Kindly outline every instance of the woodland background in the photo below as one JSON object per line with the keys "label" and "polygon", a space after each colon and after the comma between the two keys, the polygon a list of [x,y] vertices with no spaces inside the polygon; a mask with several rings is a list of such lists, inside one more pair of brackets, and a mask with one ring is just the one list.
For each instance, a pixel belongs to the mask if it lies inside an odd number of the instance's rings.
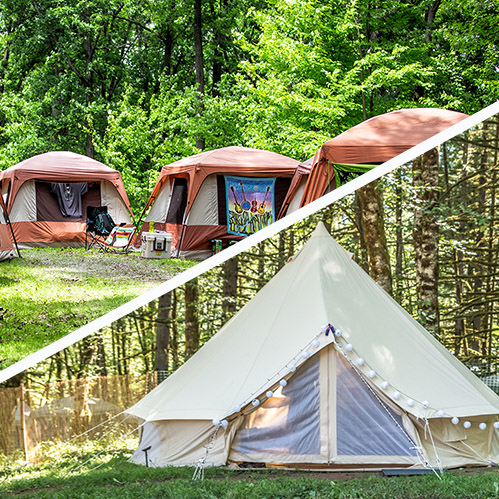
{"label": "woodland background", "polygon": [[495,0],[91,0],[4,0],[0,6],[0,144],[0,170],[48,150],[68,150],[89,155],[121,171],[134,211],[139,213],[163,165],[201,150],[236,145],[267,149],[305,161],[324,142],[365,119],[397,108],[437,106],[471,114],[499,99],[498,46],[499,3]]}

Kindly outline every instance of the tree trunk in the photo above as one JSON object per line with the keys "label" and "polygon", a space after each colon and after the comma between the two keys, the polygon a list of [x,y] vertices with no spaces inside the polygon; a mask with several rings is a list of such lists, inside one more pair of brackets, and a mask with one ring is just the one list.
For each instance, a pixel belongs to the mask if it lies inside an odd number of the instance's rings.
{"label": "tree trunk", "polygon": [[438,203],[439,191],[439,165],[438,150],[434,148],[413,161],[413,182],[416,189],[416,195],[414,215],[414,228],[413,235],[416,278],[416,292],[419,321],[434,334],[438,334],[438,245],[439,233],[435,209]]}
{"label": "tree trunk", "polygon": [[[453,250],[453,267],[455,278],[455,286],[456,306],[457,312],[462,305],[464,298],[464,287],[463,279],[465,272],[463,260],[464,256],[460,243]],[[459,229],[455,235],[456,240],[461,243],[464,237],[465,225],[463,215],[463,211],[467,209],[468,188],[466,179],[466,168],[463,168],[460,180],[460,197],[459,201],[460,209],[460,216]],[[464,355],[468,355],[467,341],[465,339],[465,320],[457,314],[454,324],[454,332],[455,338],[454,353],[457,357],[461,352],[462,348]],[[463,146],[463,165],[467,164],[467,145]],[[447,161],[446,151],[444,148],[444,160]],[[448,191],[449,186],[447,181],[446,186]]]}
{"label": "tree trunk", "polygon": [[371,276],[387,293],[392,294],[392,276],[384,224],[383,205],[380,190],[376,188],[378,183],[374,181],[357,190],[360,210],[362,233],[367,249],[369,268],[369,272]]}
{"label": "tree trunk", "polygon": [[[194,24],[193,28],[194,32],[195,66],[195,75],[199,101],[200,101],[200,114],[202,117],[204,108],[203,104],[204,92],[204,61],[202,37],[202,0],[194,0]],[[203,137],[196,136],[196,147],[201,150],[204,150],[205,146],[205,141]]]}
{"label": "tree trunk", "polygon": [[168,293],[158,298],[158,314],[156,322],[156,336],[155,347],[154,370],[157,371],[167,371],[169,366],[169,353],[170,329],[172,306],[172,300],[171,293]]}
{"label": "tree trunk", "polygon": [[172,363],[172,371],[175,371],[179,366],[178,337],[177,311],[177,291],[175,288],[172,292],[171,322],[171,328],[170,351]]}
{"label": "tree trunk", "polygon": [[402,199],[401,174],[400,176],[401,169],[399,168],[397,172],[396,200],[395,210],[396,236],[395,267],[395,299],[401,304],[403,293],[402,279],[403,259],[403,229],[402,210],[403,206]]}
{"label": "tree trunk", "polygon": [[198,282],[197,278],[185,284],[185,356],[186,360],[194,354],[199,347],[199,340],[200,336],[199,329],[198,312],[197,310],[199,293],[198,288]]}
{"label": "tree trunk", "polygon": [[224,267],[223,297],[222,306],[222,315],[224,323],[233,316],[237,308],[237,288],[238,266],[238,257],[236,256],[225,262]]}
{"label": "tree trunk", "polygon": [[366,273],[369,273],[368,255],[366,242],[365,241],[362,226],[362,206],[360,201],[358,189],[355,193],[355,226],[357,230],[358,237],[358,241],[359,253],[357,257],[357,262]]}
{"label": "tree trunk", "polygon": [[429,42],[431,39],[432,26],[435,18],[436,13],[439,7],[443,0],[434,0],[430,6],[427,9],[425,13],[425,19],[427,26],[425,34],[425,42]]}
{"label": "tree trunk", "polygon": [[[479,261],[483,261],[487,260],[486,251],[485,228],[482,224],[478,224],[476,235],[476,249],[478,256],[472,267],[472,272],[474,276],[473,283],[473,289],[474,295],[479,301],[484,289],[483,275],[485,268]],[[474,309],[473,322],[474,334],[476,338],[480,353],[486,355],[487,349],[487,334],[486,330],[488,302],[484,304],[479,303]],[[479,217],[487,218],[486,195],[486,184],[487,180],[484,172],[487,167],[488,161],[488,152],[486,147],[483,147],[480,155],[480,173],[478,177],[476,211]],[[488,131],[487,123],[483,123],[483,135],[482,140],[486,143]]]}
{"label": "tree trunk", "polygon": [[107,368],[106,357],[103,339],[101,334],[97,334],[96,338],[97,348],[97,354],[98,374],[101,376],[107,376]]}

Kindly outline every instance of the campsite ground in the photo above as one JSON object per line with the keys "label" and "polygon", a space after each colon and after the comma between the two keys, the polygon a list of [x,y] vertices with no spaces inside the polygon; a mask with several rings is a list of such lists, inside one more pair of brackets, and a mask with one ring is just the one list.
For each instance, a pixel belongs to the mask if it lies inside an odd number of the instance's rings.
{"label": "campsite ground", "polygon": [[22,258],[0,263],[0,308],[0,351],[0,368],[4,368],[107,312],[138,296],[155,285],[172,277],[195,263],[191,261],[175,259],[154,260],[141,258],[140,253],[122,254],[112,254],[80,249],[47,249],[22,250]]}
{"label": "campsite ground", "polygon": [[94,444],[66,445],[62,448],[46,448],[42,450],[41,459],[37,464],[22,466],[11,458],[3,462],[0,456],[0,497],[14,496],[40,498],[57,496],[66,498],[133,497],[150,498],[154,497],[177,498],[381,498],[490,498],[499,496],[499,474],[496,468],[477,469],[468,471],[460,470],[444,473],[441,479],[433,474],[420,476],[387,478],[378,473],[363,474],[274,470],[247,470],[207,469],[204,481],[192,481],[193,468],[147,468],[126,462],[131,454],[128,450],[137,444],[132,439],[118,444],[110,444],[102,454],[95,456],[99,450]]}

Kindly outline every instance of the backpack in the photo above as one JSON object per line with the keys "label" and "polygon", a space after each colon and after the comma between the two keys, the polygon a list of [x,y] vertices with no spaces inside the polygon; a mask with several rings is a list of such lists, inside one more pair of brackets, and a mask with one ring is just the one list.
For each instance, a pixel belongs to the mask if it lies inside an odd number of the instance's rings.
{"label": "backpack", "polygon": [[103,235],[108,235],[116,225],[113,220],[111,216],[106,212],[101,212],[96,215],[94,226],[96,233]]}

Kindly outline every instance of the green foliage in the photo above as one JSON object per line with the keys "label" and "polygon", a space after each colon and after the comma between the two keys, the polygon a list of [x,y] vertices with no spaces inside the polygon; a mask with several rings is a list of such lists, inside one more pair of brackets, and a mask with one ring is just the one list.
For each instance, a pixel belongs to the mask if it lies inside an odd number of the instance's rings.
{"label": "green foliage", "polygon": [[4,58],[0,66],[0,169],[38,153],[63,149],[90,154],[121,171],[135,212],[139,214],[162,165],[197,152],[196,137],[204,138],[207,149],[236,145],[268,149],[302,160],[309,158],[323,142],[369,117],[402,107],[429,106],[442,107],[471,113],[499,99],[496,32],[498,17],[495,0],[442,2],[432,23],[427,14],[433,2],[357,1],[308,0],[304,1],[260,0],[202,2],[205,93],[199,96],[194,76],[194,55],[192,35],[193,11],[191,3],[162,0],[158,2],[93,2],[41,0],[25,5],[17,0],[9,0],[0,7],[0,45]]}

